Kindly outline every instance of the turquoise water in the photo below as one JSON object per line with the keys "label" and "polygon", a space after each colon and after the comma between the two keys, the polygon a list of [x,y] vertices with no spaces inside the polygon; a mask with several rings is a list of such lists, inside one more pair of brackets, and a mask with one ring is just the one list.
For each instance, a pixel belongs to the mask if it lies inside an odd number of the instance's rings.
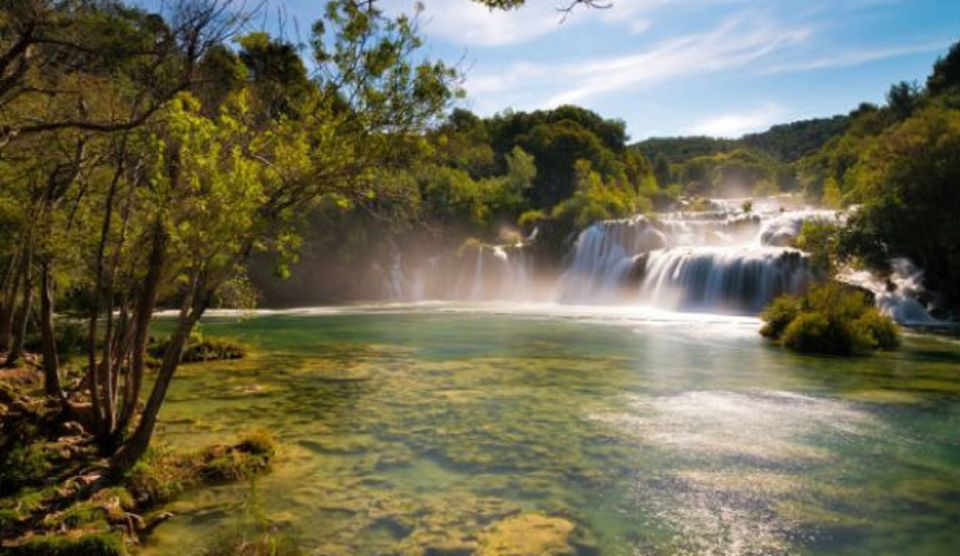
{"label": "turquoise water", "polygon": [[531,310],[498,313],[411,307],[382,311],[351,311],[211,319],[203,325],[204,334],[235,337],[255,348],[247,361],[181,366],[162,414],[161,440],[177,448],[195,448],[253,427],[270,429],[284,445],[273,471],[256,482],[192,492],[169,507],[177,516],[157,529],[143,553],[184,555],[233,522],[254,491],[267,520],[295,533],[309,554],[421,554],[447,546],[468,546],[494,524],[521,511],[559,517],[576,525],[569,544],[583,554],[955,554],[960,542],[960,345],[954,340],[910,335],[900,352],[856,359],[798,356],[765,343],[752,319],[634,318]]}

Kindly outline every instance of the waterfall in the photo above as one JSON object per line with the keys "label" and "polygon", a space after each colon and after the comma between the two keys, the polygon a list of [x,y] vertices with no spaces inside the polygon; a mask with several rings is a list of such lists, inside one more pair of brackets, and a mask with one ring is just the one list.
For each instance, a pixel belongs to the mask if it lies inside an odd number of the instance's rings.
{"label": "waterfall", "polygon": [[759,241],[762,245],[775,246],[789,246],[800,234],[804,222],[838,222],[838,212],[830,210],[812,210],[786,211],[772,218],[765,220],[760,231]]}
{"label": "waterfall", "polygon": [[917,299],[923,291],[923,273],[907,258],[896,258],[891,261],[892,273],[886,280],[868,271],[844,271],[837,278],[842,281],[860,287],[873,293],[877,307],[884,313],[900,323],[916,325],[934,325],[941,322],[931,316],[924,305]]}
{"label": "waterfall", "polygon": [[[580,304],[615,303],[646,305],[672,310],[721,313],[756,314],[775,297],[785,293],[800,294],[813,278],[807,255],[791,247],[807,221],[844,223],[842,212],[801,207],[783,209],[796,201],[783,197],[754,200],[749,206],[742,200],[714,201],[710,211],[664,213],[596,222],[578,234],[566,270],[558,276],[536,268],[529,248],[540,230],[521,242],[499,245],[472,243],[453,251],[432,252],[429,257],[403,256],[395,249],[385,276],[387,292],[392,299],[417,300],[523,301],[546,300]],[[839,278],[872,291],[879,307],[900,322],[935,323],[917,299],[922,275],[907,260],[894,261],[895,272],[888,283],[867,273],[847,273]]]}
{"label": "waterfall", "polygon": [[716,312],[756,313],[777,294],[802,292],[811,278],[807,257],[799,251],[787,247],[799,233],[803,223],[808,220],[834,218],[834,212],[807,210],[783,211],[770,207],[761,213],[746,212],[719,204],[719,210],[690,213],[668,213],[649,218],[642,216],[596,223],[582,232],[577,241],[570,267],[561,279],[561,301],[582,303],[615,301],[647,304],[670,309]]}
{"label": "waterfall", "polygon": [[484,246],[480,245],[477,249],[475,269],[473,274],[472,291],[469,297],[474,300],[479,300],[483,298],[483,294],[484,278],[483,274],[484,250]]}
{"label": "waterfall", "polygon": [[796,250],[765,247],[707,247],[683,247],[651,251],[646,260],[639,289],[640,299],[664,308],[713,312],[746,313],[758,313],[772,298],[785,293],[798,293],[804,290],[810,278],[806,255]]}

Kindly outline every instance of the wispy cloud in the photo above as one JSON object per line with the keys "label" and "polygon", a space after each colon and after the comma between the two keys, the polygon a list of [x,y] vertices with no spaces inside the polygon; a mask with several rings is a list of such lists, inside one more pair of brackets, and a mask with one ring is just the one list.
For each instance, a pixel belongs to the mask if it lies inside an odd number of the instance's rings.
{"label": "wispy cloud", "polygon": [[868,49],[856,49],[838,53],[834,52],[826,56],[795,62],[784,63],[771,66],[762,70],[760,74],[771,74],[806,71],[820,69],[850,67],[873,61],[898,57],[913,54],[941,51],[947,47],[951,41],[944,40],[910,45]]}
{"label": "wispy cloud", "polygon": [[[649,14],[655,10],[669,4],[669,0],[617,0],[611,9],[579,9],[565,17],[558,9],[569,6],[569,0],[531,0],[518,9],[508,11],[490,10],[477,3],[466,0],[427,0],[422,15],[425,31],[430,35],[461,46],[491,47],[521,44],[549,34],[563,31],[581,25],[596,22],[613,27],[622,27],[632,34],[638,34],[647,30],[652,24]],[[734,2],[743,0],[697,0],[701,2]],[[398,11],[403,11],[403,0],[394,0]]]}
{"label": "wispy cloud", "polygon": [[613,58],[591,59],[570,63],[539,65],[520,62],[494,73],[486,73],[471,77],[467,83],[468,90],[475,94],[492,94],[506,92],[524,83],[536,83],[543,96],[540,105],[547,107],[576,102],[607,93],[636,90],[652,83],[668,79],[714,72],[745,66],[777,50],[802,41],[808,36],[809,30],[802,28],[786,28],[773,22],[758,21],[742,16],[726,19],[712,31],[669,39],[637,53]]}
{"label": "wispy cloud", "polygon": [[760,107],[748,111],[722,114],[697,123],[687,129],[689,133],[696,135],[705,135],[717,137],[738,137],[746,133],[764,130],[784,118],[787,114],[787,110],[782,106],[775,103],[768,103]]}

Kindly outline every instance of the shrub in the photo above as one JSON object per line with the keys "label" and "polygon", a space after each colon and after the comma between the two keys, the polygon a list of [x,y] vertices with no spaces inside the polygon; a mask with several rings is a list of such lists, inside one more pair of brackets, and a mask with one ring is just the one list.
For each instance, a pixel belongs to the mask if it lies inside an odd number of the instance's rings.
{"label": "shrub", "polygon": [[549,219],[549,216],[542,210],[528,210],[521,214],[518,220],[518,225],[522,228],[530,228],[545,220]]}
{"label": "shrub", "polygon": [[784,330],[781,338],[783,345],[796,351],[832,354],[846,354],[852,351],[852,340],[845,327],[834,325],[827,316],[819,312],[803,312],[793,319]]}
{"label": "shrub", "polygon": [[[246,356],[246,346],[231,340],[222,338],[208,338],[196,332],[191,334],[183,350],[181,361],[185,363],[240,359]],[[151,344],[148,349],[148,355],[157,360],[162,360],[170,340],[168,338]]]}
{"label": "shrub", "polygon": [[894,349],[899,343],[898,331],[894,322],[888,317],[881,314],[874,308],[866,295],[836,283],[828,283],[814,287],[803,297],[781,296],[768,305],[760,317],[765,321],[759,332],[790,349],[801,352],[840,355],[868,352],[875,349]]}
{"label": "shrub", "polygon": [[860,316],[853,324],[856,328],[861,330],[863,334],[870,337],[871,341],[871,347],[876,349],[887,350],[896,349],[899,345],[900,340],[898,331],[895,324],[890,318],[880,314],[875,311],[869,311]]}
{"label": "shrub", "polygon": [[796,317],[800,310],[800,300],[796,296],[784,295],[773,300],[764,310],[761,316],[764,323],[760,330],[760,334],[766,337],[775,339],[780,337],[786,328]]}

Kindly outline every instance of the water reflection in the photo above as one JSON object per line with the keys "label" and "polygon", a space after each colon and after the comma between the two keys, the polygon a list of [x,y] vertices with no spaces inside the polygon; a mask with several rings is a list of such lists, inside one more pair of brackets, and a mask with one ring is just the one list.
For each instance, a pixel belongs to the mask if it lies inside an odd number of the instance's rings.
{"label": "water reflection", "polygon": [[[478,534],[522,511],[559,516],[576,524],[575,543],[581,551],[605,554],[734,554],[914,552],[950,555],[960,541],[960,437],[960,376],[954,363],[957,346],[924,338],[908,338],[905,352],[853,360],[793,356],[766,345],[744,322],[611,320],[484,314],[457,309],[430,311],[266,316],[244,321],[213,321],[205,325],[207,335],[235,335],[257,347],[251,360],[183,367],[163,414],[163,438],[177,446],[191,447],[252,426],[269,427],[286,445],[276,468],[258,484],[267,517],[300,532],[306,550],[319,554],[420,554],[430,547],[475,546]],[[201,545],[212,530],[229,523],[250,487],[235,485],[193,493],[172,505],[178,517],[158,529],[145,554],[178,554]]]}

